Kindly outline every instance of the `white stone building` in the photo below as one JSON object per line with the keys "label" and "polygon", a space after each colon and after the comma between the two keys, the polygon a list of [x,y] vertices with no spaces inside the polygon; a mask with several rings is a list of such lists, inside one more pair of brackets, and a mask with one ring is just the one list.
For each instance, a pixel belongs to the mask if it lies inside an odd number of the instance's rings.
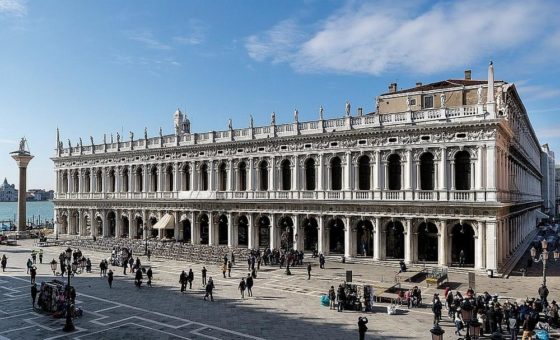
{"label": "white stone building", "polygon": [[18,200],[18,190],[16,189],[14,184],[10,184],[8,183],[6,177],[3,182],[0,186],[0,202],[14,202]]}
{"label": "white stone building", "polygon": [[174,116],[175,134],[155,137],[129,138],[104,143],[64,147],[58,139],[54,160],[56,179],[55,211],[59,233],[135,238],[165,236],[192,243],[238,247],[290,247],[307,250],[317,249],[322,253],[370,257],[374,262],[400,258],[410,263],[425,262],[446,266],[457,263],[459,251],[464,250],[467,264],[478,269],[498,269],[534,228],[542,205],[539,143],[514,85],[494,80],[493,68],[490,64],[488,81],[470,80],[470,71],[465,72],[465,79],[443,81],[399,91],[392,83],[389,92],[376,98],[376,113],[351,115],[349,102],[340,118],[324,119],[321,108],[316,121],[299,122],[297,110],[292,123],[278,124],[274,112],[269,125],[244,128],[202,133],[191,133],[190,124],[178,109]]}

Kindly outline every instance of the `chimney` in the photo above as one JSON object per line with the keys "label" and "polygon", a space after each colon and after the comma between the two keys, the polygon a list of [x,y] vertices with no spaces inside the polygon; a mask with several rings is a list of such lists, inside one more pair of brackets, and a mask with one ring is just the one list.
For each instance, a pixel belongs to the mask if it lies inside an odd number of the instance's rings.
{"label": "chimney", "polygon": [[418,87],[422,86],[422,82],[416,82],[416,87]]}
{"label": "chimney", "polygon": [[397,90],[397,83],[391,83],[389,86],[389,93],[395,93]]}
{"label": "chimney", "polygon": [[471,80],[471,70],[469,69],[470,70],[465,70],[464,73],[464,79],[467,80]]}

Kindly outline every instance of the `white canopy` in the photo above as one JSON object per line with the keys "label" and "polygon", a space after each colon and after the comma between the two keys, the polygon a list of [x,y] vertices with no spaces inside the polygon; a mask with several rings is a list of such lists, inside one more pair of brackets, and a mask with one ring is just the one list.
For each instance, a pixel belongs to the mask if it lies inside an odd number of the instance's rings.
{"label": "white canopy", "polygon": [[165,214],[153,227],[153,229],[174,229],[175,225],[175,220],[173,215],[169,214]]}

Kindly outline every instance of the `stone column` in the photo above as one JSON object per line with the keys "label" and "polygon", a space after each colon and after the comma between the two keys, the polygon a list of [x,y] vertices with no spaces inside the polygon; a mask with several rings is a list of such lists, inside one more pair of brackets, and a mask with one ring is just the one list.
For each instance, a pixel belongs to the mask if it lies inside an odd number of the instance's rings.
{"label": "stone column", "polygon": [[411,219],[406,219],[405,222],[405,237],[404,248],[405,246],[404,253],[404,261],[409,264],[412,263],[413,246],[412,237],[412,223]]}
{"label": "stone column", "polygon": [[[496,165],[497,167],[495,156],[495,145],[488,145],[486,152],[486,182],[487,196],[487,200],[492,200],[492,201],[496,200]],[[491,262],[487,262],[487,266],[490,266]],[[488,251],[491,248],[487,247]],[[491,229],[487,229],[488,232]]]}
{"label": "stone column", "polygon": [[497,254],[497,250],[496,252],[498,246],[497,241],[497,234],[496,221],[487,221],[486,224],[486,269],[492,269],[496,270],[498,263]]}
{"label": "stone column", "polygon": [[388,190],[389,179],[388,166],[388,162],[386,161],[382,161],[384,173],[383,180],[383,188],[384,190]]}
{"label": "stone column", "polygon": [[254,168],[255,164],[254,163],[254,159],[249,157],[247,171],[248,172],[247,185],[247,190],[250,191],[254,191],[254,172],[255,174]]}
{"label": "stone column", "polygon": [[[232,213],[228,212],[227,216],[228,220],[228,247],[236,247],[237,245],[236,239],[235,234],[236,236],[234,225],[234,217]],[[231,177],[231,171],[228,177]],[[231,169],[231,165],[230,163],[230,167]]]}
{"label": "stone column", "polygon": [[351,258],[353,254],[352,253],[352,238],[353,240],[352,234],[353,232],[350,217],[346,216],[344,219],[345,228],[344,229],[345,234],[344,241],[344,256],[347,258]]}
{"label": "stone column", "polygon": [[252,213],[249,213],[245,216],[247,216],[248,222],[248,249],[253,249],[257,248],[255,242],[255,229],[253,215]]}
{"label": "stone column", "polygon": [[440,193],[440,200],[447,200],[448,196],[447,191],[447,155],[447,151],[446,147],[442,147],[441,149],[440,147],[440,152],[439,173],[438,172],[439,177],[438,181]]}
{"label": "stone column", "polygon": [[318,252],[324,254],[325,252],[325,247],[324,243],[325,237],[325,231],[323,217],[322,215],[319,215],[317,219],[318,221]]}
{"label": "stone column", "polygon": [[344,169],[345,174],[344,177],[344,190],[347,191],[351,190],[351,169],[352,165],[351,152],[347,151],[349,152],[346,152],[346,165]]}
{"label": "stone column", "polygon": [[373,255],[373,259],[378,262],[381,258],[380,249],[381,251],[381,220],[379,217],[375,217],[374,221],[372,221],[372,223],[374,227],[373,244],[374,242]]}
{"label": "stone column", "polygon": [[270,214],[270,248],[271,250],[280,248],[280,241],[278,233],[279,228],[276,224],[276,217],[274,213]]}
{"label": "stone column", "polygon": [[217,240],[218,236],[216,232],[216,228],[217,224],[216,218],[213,211],[209,215],[209,230],[208,241],[208,245],[213,245],[217,244]]}
{"label": "stone column", "polygon": [[227,185],[226,190],[229,191],[233,191],[234,189],[234,187],[233,162],[230,158],[227,162]]}
{"label": "stone column", "polygon": [[292,157],[293,163],[292,180],[293,184],[292,187],[292,191],[298,191],[302,189],[299,186],[300,167],[299,164],[299,158],[297,155]]}
{"label": "stone column", "polygon": [[[26,231],[26,195],[27,191],[26,186],[26,175],[27,167],[29,163],[33,157],[29,152],[24,150],[20,146],[20,150],[10,153],[11,157],[15,160],[18,166],[19,170],[19,176],[18,199],[18,218],[17,231],[22,232]],[[25,139],[21,141],[25,144]]]}
{"label": "stone column", "polygon": [[318,157],[318,162],[317,183],[317,190],[319,191],[323,191],[324,185],[324,159],[323,154],[319,154]]}
{"label": "stone column", "polygon": [[448,266],[448,235],[447,236],[448,230],[447,222],[448,221],[444,220],[439,221],[438,240],[438,266]]}

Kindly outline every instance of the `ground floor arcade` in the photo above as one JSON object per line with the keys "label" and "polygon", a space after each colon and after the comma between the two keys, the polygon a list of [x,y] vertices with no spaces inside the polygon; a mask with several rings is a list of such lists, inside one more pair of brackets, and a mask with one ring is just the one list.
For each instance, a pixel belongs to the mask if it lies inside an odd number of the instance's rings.
{"label": "ground floor arcade", "polygon": [[220,210],[216,211],[169,209],[88,209],[65,207],[57,207],[54,212],[57,217],[56,232],[60,234],[103,237],[115,237],[141,239],[148,238],[163,238],[196,244],[223,245],[234,247],[292,249],[308,251],[316,250],[327,255],[339,255],[347,257],[368,257],[378,261],[403,259],[407,263],[430,263],[442,266],[457,265],[463,256],[465,265],[479,269],[497,269],[533,229],[536,223],[536,210],[526,210],[500,218],[495,216],[483,216],[462,219],[442,217],[363,214],[293,213],[257,212]]}

